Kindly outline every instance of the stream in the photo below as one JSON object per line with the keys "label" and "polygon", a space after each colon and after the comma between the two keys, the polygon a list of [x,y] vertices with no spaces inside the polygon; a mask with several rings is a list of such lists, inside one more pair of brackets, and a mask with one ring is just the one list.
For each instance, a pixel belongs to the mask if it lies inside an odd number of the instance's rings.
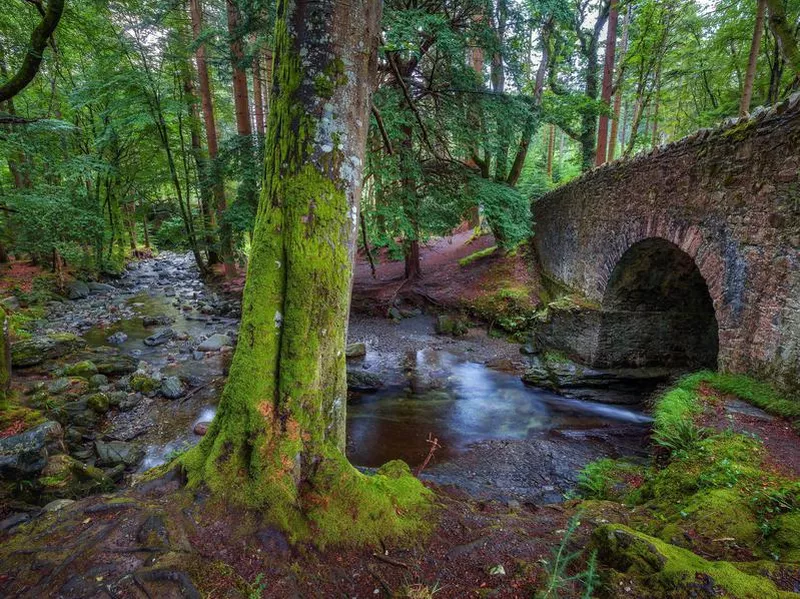
{"label": "stream", "polygon": [[[393,459],[404,459],[415,469],[423,462],[430,448],[429,435],[440,445],[422,476],[438,484],[455,486],[475,496],[517,501],[558,501],[575,485],[577,473],[584,464],[599,457],[644,456],[651,419],[639,409],[567,398],[523,384],[519,376],[527,364],[517,345],[487,336],[482,330],[472,329],[463,339],[435,335],[433,317],[421,314],[397,322],[353,314],[350,319],[349,342],[364,342],[367,355],[347,361],[349,372],[368,376],[372,387],[350,392],[347,421],[347,454],[353,464],[368,470]],[[175,376],[182,384],[180,397],[170,399],[149,392],[130,410],[110,410],[97,433],[104,439],[136,444],[142,456],[134,470],[140,472],[167,461],[174,453],[197,443],[215,411],[237,334],[239,311],[238,303],[204,286],[190,257],[166,253],[159,257],[134,264],[104,292],[50,306],[48,318],[40,331],[72,331],[85,338],[90,351],[101,352],[114,345],[118,352],[139,361],[139,366],[159,380]]]}

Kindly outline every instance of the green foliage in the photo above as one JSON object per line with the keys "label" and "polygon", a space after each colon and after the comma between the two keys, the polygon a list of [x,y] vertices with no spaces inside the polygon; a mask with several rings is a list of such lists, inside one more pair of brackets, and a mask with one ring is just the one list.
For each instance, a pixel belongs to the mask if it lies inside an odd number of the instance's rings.
{"label": "green foliage", "polygon": [[470,309],[477,317],[489,323],[492,327],[496,326],[507,333],[514,335],[526,332],[530,327],[536,316],[536,305],[528,289],[507,287],[480,296],[471,302]]}
{"label": "green foliage", "polygon": [[[620,494],[615,488],[618,484],[623,482],[626,476],[637,474],[643,470],[643,466],[639,466],[620,460],[616,460],[609,458],[602,458],[586,465],[579,474],[577,484],[579,495],[586,499],[594,499],[605,500],[620,499]],[[622,484],[623,493],[629,491]]]}
{"label": "green foliage", "polygon": [[580,513],[570,519],[568,526],[563,535],[561,543],[553,552],[552,558],[544,562],[547,578],[544,588],[535,594],[536,599],[556,599],[560,597],[574,597],[579,596],[583,599],[591,599],[599,580],[597,569],[596,553],[592,552],[587,561],[586,569],[576,574],[570,574],[569,571],[585,553],[581,550],[573,551],[568,547],[573,541],[573,537],[580,524]]}

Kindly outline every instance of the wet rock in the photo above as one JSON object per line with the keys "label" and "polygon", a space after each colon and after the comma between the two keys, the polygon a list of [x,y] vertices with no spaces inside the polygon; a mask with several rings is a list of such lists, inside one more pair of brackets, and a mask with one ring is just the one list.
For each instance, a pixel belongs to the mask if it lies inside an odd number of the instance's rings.
{"label": "wet rock", "polygon": [[149,337],[144,340],[144,344],[148,346],[153,347],[161,345],[166,343],[175,337],[175,332],[170,328],[166,328]]}
{"label": "wet rock", "polygon": [[194,360],[198,361],[204,359],[205,355],[203,352],[199,351],[194,351],[192,354]]}
{"label": "wet rock", "polygon": [[130,356],[109,354],[99,358],[95,358],[95,363],[100,374],[109,375],[122,375],[129,374],[135,371],[137,366],[136,360]]}
{"label": "wet rock", "polygon": [[361,342],[357,342],[346,345],[345,354],[347,358],[361,357],[366,355],[367,351],[365,343]]}
{"label": "wet rock", "polygon": [[76,300],[86,298],[90,293],[90,287],[83,281],[76,280],[67,284],[66,288],[67,296],[70,300]]}
{"label": "wet rock", "polygon": [[119,407],[123,401],[127,398],[127,393],[124,391],[105,391],[109,401],[109,406],[114,407]]}
{"label": "wet rock", "polygon": [[118,345],[124,343],[128,339],[128,335],[121,331],[119,331],[107,337],[106,341],[111,344]]}
{"label": "wet rock", "polygon": [[27,367],[37,365],[47,360],[63,357],[85,347],[86,343],[75,335],[70,333],[54,333],[51,334],[20,341],[13,344],[11,349],[12,357],[12,365],[16,367]]}
{"label": "wet rock", "polygon": [[170,324],[175,321],[173,318],[167,315],[158,315],[154,316],[144,316],[142,319],[143,327],[162,326]]}
{"label": "wet rock", "polygon": [[12,312],[19,310],[21,307],[20,302],[18,298],[14,296],[10,296],[0,300],[0,305],[3,309],[8,310]]}
{"label": "wet rock", "polygon": [[122,463],[113,467],[104,470],[104,474],[109,478],[115,482],[119,482],[123,479],[125,472],[126,465]]}
{"label": "wet rock", "polygon": [[137,540],[142,546],[149,547],[169,547],[169,535],[163,515],[154,513],[150,513],[145,519],[141,525],[137,533]]}
{"label": "wet rock", "polygon": [[59,511],[76,503],[75,500],[69,499],[57,499],[52,501],[47,504],[42,508],[44,512],[54,512]]}
{"label": "wet rock", "polygon": [[108,396],[104,393],[95,393],[86,398],[87,407],[101,415],[109,410],[109,401]]}
{"label": "wet rock", "polygon": [[72,383],[69,378],[62,377],[53,381],[47,385],[47,392],[52,395],[57,395],[62,393],[66,391],[71,387]]}
{"label": "wet rock", "polygon": [[91,376],[89,380],[90,385],[94,387],[102,387],[108,384],[108,379],[105,375],[101,374],[96,374]]}
{"label": "wet rock", "polygon": [[98,368],[91,360],[85,360],[68,366],[64,370],[64,374],[67,376],[73,376],[87,379],[98,373]]}
{"label": "wet rock", "polygon": [[89,407],[86,397],[78,400],[66,403],[63,407],[63,411],[68,422],[78,427],[93,428],[97,423],[97,413]]}
{"label": "wet rock", "polygon": [[126,394],[126,397],[120,401],[119,406],[120,411],[125,412],[132,410],[142,402],[143,396],[139,393],[133,393],[131,394]]}
{"label": "wet rock", "polygon": [[130,377],[130,388],[135,391],[146,394],[152,393],[159,389],[161,385],[160,379],[154,377],[137,371],[134,375]]}
{"label": "wet rock", "polygon": [[0,531],[7,531],[11,530],[17,526],[26,522],[30,521],[30,515],[26,513],[22,512],[18,512],[11,515],[0,521]]}
{"label": "wet rock", "polygon": [[402,314],[398,308],[394,306],[393,306],[388,310],[388,315],[391,319],[395,321],[399,321],[403,318]]}
{"label": "wet rock", "polygon": [[439,315],[436,322],[435,329],[438,334],[443,335],[450,335],[456,337],[464,336],[468,331],[468,325],[462,320],[449,315]]}
{"label": "wet rock", "polygon": [[108,284],[96,282],[90,282],[86,284],[88,288],[91,293],[100,293],[104,294],[111,293],[115,292],[116,290],[113,286]]}
{"label": "wet rock", "polygon": [[177,399],[185,392],[180,378],[176,376],[168,376],[161,382],[160,393],[165,397],[169,399]]}
{"label": "wet rock", "polygon": [[0,475],[15,478],[24,477],[39,472],[45,467],[49,455],[65,451],[63,440],[63,429],[59,423],[52,421],[47,421],[27,431],[0,440]]}
{"label": "wet rock", "polygon": [[98,468],[84,464],[70,456],[62,454],[50,457],[37,482],[41,489],[40,493],[42,497],[47,499],[57,497],[66,498],[79,497],[93,493],[109,490],[113,487],[113,482]]}
{"label": "wet rock", "polygon": [[127,467],[132,467],[138,464],[144,457],[145,452],[137,445],[133,443],[118,441],[102,442],[98,440],[95,444],[95,448],[98,458],[98,464],[108,466],[115,466],[119,464],[123,464]]}
{"label": "wet rock", "polygon": [[226,335],[217,333],[211,336],[198,345],[197,350],[203,352],[207,352],[216,351],[220,349],[231,345],[231,339]]}
{"label": "wet rock", "polygon": [[358,369],[347,369],[347,381],[348,389],[352,391],[367,392],[379,390],[383,387],[383,380],[377,375],[373,373]]}
{"label": "wet rock", "polygon": [[194,434],[200,436],[204,436],[207,432],[212,422],[198,422],[193,429]]}

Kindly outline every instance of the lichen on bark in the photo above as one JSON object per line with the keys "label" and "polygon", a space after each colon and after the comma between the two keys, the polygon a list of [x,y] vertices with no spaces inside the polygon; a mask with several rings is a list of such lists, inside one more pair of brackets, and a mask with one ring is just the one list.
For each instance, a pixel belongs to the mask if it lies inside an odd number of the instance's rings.
{"label": "lichen on bark", "polygon": [[350,465],[343,454],[346,395],[345,347],[365,134],[361,125],[367,121],[371,64],[376,48],[379,5],[375,0],[358,0],[354,5],[337,0],[282,2],[276,7],[274,99],[270,109],[264,184],[258,211],[244,295],[240,336],[218,413],[202,443],[181,458],[191,488],[205,484],[216,497],[259,510],[296,540],[310,539],[319,545],[372,542],[382,538],[403,536],[422,528],[430,494],[404,465],[392,463],[373,476],[365,476]]}

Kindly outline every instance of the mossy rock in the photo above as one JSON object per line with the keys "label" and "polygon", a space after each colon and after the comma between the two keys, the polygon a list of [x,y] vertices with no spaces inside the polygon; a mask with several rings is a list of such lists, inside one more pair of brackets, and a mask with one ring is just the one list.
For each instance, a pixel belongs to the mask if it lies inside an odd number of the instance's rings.
{"label": "mossy rock", "polygon": [[108,411],[110,404],[108,396],[104,393],[96,393],[87,397],[87,406],[96,412],[101,414]]}
{"label": "mossy rock", "polygon": [[466,335],[469,329],[467,324],[462,319],[447,315],[440,315],[437,319],[435,327],[436,332],[441,335],[450,335],[454,337],[458,337]]}
{"label": "mossy rock", "polygon": [[612,524],[599,527],[593,532],[592,541],[600,562],[616,571],[634,579],[638,586],[647,590],[647,596],[657,598],[711,597],[718,596],[745,599],[789,598],[797,595],[779,590],[772,581],[767,578],[744,573],[729,562],[711,562],[685,549],[680,548],[622,525]]}
{"label": "mossy rock", "polygon": [[48,359],[53,359],[65,356],[85,347],[86,342],[72,333],[53,333],[48,335],[19,341],[13,344],[11,348],[12,362],[13,367],[28,367],[37,365]]}
{"label": "mossy rock", "polygon": [[663,540],[684,546],[685,532],[690,530],[707,539],[714,540],[731,539],[739,545],[754,549],[758,545],[761,538],[761,532],[756,516],[750,508],[747,500],[739,493],[732,489],[714,489],[700,492],[691,497],[686,507],[681,511],[675,527],[666,527],[660,536]]}
{"label": "mossy rock", "polygon": [[91,360],[83,360],[65,368],[64,373],[67,376],[73,376],[88,379],[97,374],[98,370],[97,366]]}
{"label": "mossy rock", "polygon": [[774,531],[770,538],[770,547],[772,551],[781,561],[797,563],[800,563],[800,511],[795,511],[777,516],[771,523]]}
{"label": "mossy rock", "polygon": [[98,468],[84,464],[65,454],[60,454],[49,458],[37,481],[41,497],[48,500],[59,498],[73,498],[113,489],[113,482]]}
{"label": "mossy rock", "polygon": [[135,374],[130,379],[130,385],[132,390],[147,394],[152,393],[159,389],[161,385],[160,381],[144,374]]}

